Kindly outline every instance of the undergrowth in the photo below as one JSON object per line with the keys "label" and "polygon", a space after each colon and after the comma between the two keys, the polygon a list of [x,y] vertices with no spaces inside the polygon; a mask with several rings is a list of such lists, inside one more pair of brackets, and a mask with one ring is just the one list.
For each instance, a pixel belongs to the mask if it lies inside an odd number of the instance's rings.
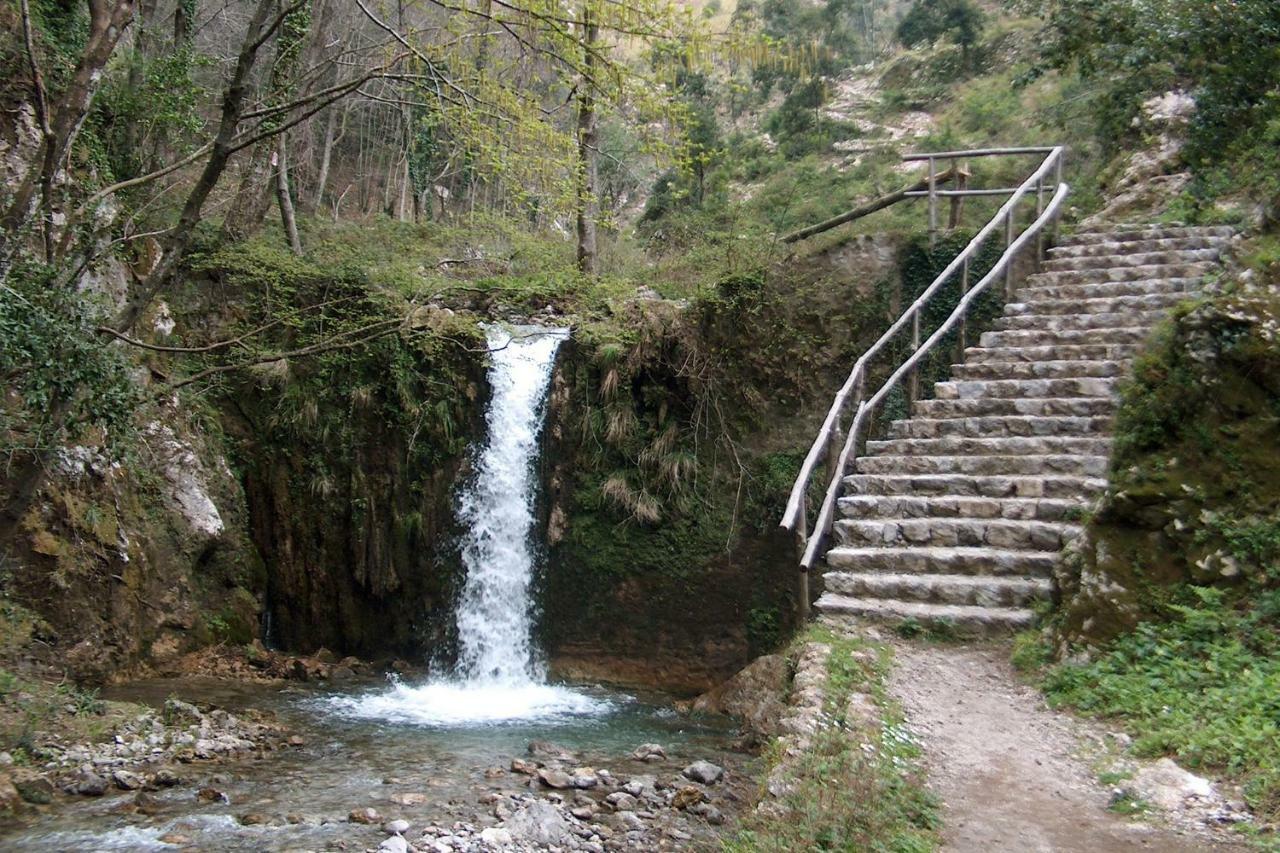
{"label": "undergrowth", "polygon": [[[723,843],[727,853],[756,853],[760,851],[882,851],[886,853],[923,853],[937,848],[938,801],[923,787],[920,751],[904,728],[901,710],[888,698],[884,683],[892,660],[888,648],[834,634],[825,628],[811,627],[796,643],[816,641],[827,643],[833,648],[827,663],[826,701],[822,723],[802,755],[785,769],[787,792],[744,820],[743,828]],[[880,711],[880,726],[870,727],[845,717],[846,699],[855,691],[871,695]],[[772,750],[771,770],[784,751]]]}
{"label": "undergrowth", "polygon": [[1276,632],[1280,609],[1280,591],[1272,590],[1243,601],[1219,589],[1193,587],[1180,603],[1172,605],[1169,621],[1144,623],[1111,643],[1096,660],[1081,664],[1066,663],[1048,669],[1042,685],[1052,704],[1073,707],[1086,714],[1119,719],[1135,735],[1133,751],[1143,757],[1171,755],[1187,766],[1225,775],[1243,784],[1247,802],[1265,821],[1280,819],[1280,633]]}

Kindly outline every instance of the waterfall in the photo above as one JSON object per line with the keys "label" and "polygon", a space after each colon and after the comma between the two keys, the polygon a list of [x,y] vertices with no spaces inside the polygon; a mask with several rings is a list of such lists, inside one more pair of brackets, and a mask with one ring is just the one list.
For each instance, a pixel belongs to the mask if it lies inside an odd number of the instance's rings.
{"label": "waterfall", "polygon": [[395,681],[391,689],[374,695],[335,697],[331,704],[344,715],[397,722],[450,726],[507,722],[553,722],[558,719],[601,713],[610,707],[608,702],[547,682],[534,650],[532,584],[536,561],[534,505],[537,497],[535,470],[546,400],[557,349],[568,334],[566,329],[487,327],[491,359],[488,375],[491,393],[486,413],[486,440],[477,454],[474,476],[458,493],[455,512],[464,530],[461,555],[466,577],[457,607],[458,659],[452,675],[417,687]]}
{"label": "waterfall", "polygon": [[486,443],[478,457],[474,479],[460,493],[455,514],[465,529],[462,560],[467,575],[456,614],[459,651],[456,673],[464,680],[477,683],[526,684],[542,677],[533,655],[531,583],[535,566],[534,536],[535,468],[545,400],[557,350],[568,331],[521,328],[510,331],[490,326],[487,335],[492,354],[488,377],[492,395],[486,413]]}

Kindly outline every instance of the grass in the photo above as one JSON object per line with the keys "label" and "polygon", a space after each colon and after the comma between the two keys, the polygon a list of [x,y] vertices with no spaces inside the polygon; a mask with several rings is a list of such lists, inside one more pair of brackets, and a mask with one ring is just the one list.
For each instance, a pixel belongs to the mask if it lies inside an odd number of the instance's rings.
{"label": "grass", "polygon": [[[1194,587],[1189,601],[1171,606],[1176,617],[1167,622],[1148,622],[1113,641],[1093,662],[1055,665],[1044,673],[1042,684],[1051,704],[1118,721],[1134,735],[1133,753],[1143,757],[1172,756],[1187,766],[1227,777],[1242,784],[1248,804],[1264,822],[1280,819],[1280,637],[1276,629],[1280,608],[1280,591],[1255,592],[1249,601],[1234,600],[1221,590]],[[1024,663],[1035,660],[1022,643],[1016,652]]]}
{"label": "grass", "polygon": [[[815,641],[831,644],[824,721],[803,755],[785,770],[790,789],[777,802],[777,809],[751,813],[740,830],[723,843],[726,853],[763,853],[767,851],[822,851],[916,853],[937,849],[938,801],[924,789],[920,752],[903,725],[901,710],[888,698],[884,682],[892,662],[889,648],[849,638],[813,626],[796,643]],[[881,726],[869,729],[844,718],[844,701],[852,691],[870,694],[880,709]],[[766,749],[771,771],[781,758],[782,748]]]}

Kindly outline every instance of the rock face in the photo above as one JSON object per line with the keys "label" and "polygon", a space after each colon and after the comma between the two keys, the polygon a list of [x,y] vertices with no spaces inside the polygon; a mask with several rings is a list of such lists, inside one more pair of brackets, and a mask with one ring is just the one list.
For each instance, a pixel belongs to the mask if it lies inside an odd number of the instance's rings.
{"label": "rock face", "polygon": [[785,694],[790,678],[787,660],[783,655],[768,655],[758,658],[722,685],[697,697],[692,706],[693,710],[706,713],[725,714],[738,717],[753,736],[762,739],[775,735],[785,708]]}
{"label": "rock face", "polygon": [[[1217,297],[1178,317],[1148,356],[1149,366],[1139,370],[1123,415],[1147,427],[1117,461],[1111,485],[1079,543],[1055,572],[1061,599],[1056,639],[1061,653],[1106,641],[1163,610],[1162,594],[1185,585],[1235,587],[1266,584],[1267,562],[1229,542],[1225,532],[1249,526],[1280,512],[1280,428],[1273,415],[1280,392],[1280,346],[1275,329],[1280,328],[1280,301],[1265,292]],[[1240,488],[1242,475],[1250,486]]]}
{"label": "rock face", "polygon": [[1220,268],[1219,257],[1232,238],[1233,229],[1137,227],[1076,234],[1051,250],[1042,270],[1028,278],[993,326],[954,369],[952,381],[936,382],[933,398],[916,401],[910,418],[892,423],[886,440],[867,441],[866,452],[845,476],[822,595],[815,607],[830,622],[924,623],[971,635],[1001,634],[1032,625],[1035,605],[1053,596],[1053,574],[1064,546],[1081,536],[1080,518],[1106,489],[1116,393],[1142,343],[1170,309],[1198,290],[1204,276]]}

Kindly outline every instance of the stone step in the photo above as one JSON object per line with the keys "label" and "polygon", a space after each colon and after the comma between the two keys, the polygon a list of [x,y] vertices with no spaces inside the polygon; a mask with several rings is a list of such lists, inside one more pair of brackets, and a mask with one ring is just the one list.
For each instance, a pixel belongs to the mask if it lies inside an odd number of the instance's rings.
{"label": "stone step", "polygon": [[1154,251],[1140,251],[1126,247],[1114,254],[1058,257],[1045,261],[1042,267],[1042,272],[1050,272],[1076,270],[1110,269],[1139,266],[1158,266],[1220,261],[1221,253],[1218,248],[1207,248]]}
{"label": "stone step", "polygon": [[1229,226],[1165,226],[1154,225],[1122,228],[1109,231],[1086,231],[1062,236],[1057,242],[1057,246],[1066,247],[1107,243],[1124,243],[1138,241],[1195,238],[1231,238],[1236,232],[1236,228]]}
{"label": "stone step", "polygon": [[1052,330],[1036,329],[1015,329],[984,332],[978,341],[982,347],[1013,347],[1091,344],[1143,344],[1152,332],[1149,326],[1132,325],[1134,326]]}
{"label": "stone step", "polygon": [[1153,327],[1168,315],[1165,310],[1115,313],[1045,314],[1024,314],[1000,317],[992,325],[993,331],[1031,330],[1036,331],[1062,331],[1124,328],[1136,326]]}
{"label": "stone step", "polygon": [[1166,311],[1188,298],[1187,294],[1175,291],[1129,296],[1094,298],[1070,298],[1062,299],[1040,298],[1034,295],[1028,296],[1026,292],[1018,294],[1019,301],[1007,303],[1004,310],[1004,316],[1034,315],[1115,314],[1138,312]]}
{"label": "stone step", "polygon": [[994,379],[956,380],[934,383],[935,399],[981,398],[985,399],[1020,398],[1108,397],[1115,391],[1118,379],[1105,377],[1080,377],[1055,379]]}
{"label": "stone step", "polygon": [[946,436],[986,437],[1009,436],[1044,436],[1065,435],[1088,436],[1107,433],[1112,425],[1112,418],[1103,416],[1086,417],[1072,416],[993,416],[983,417],[934,419],[918,418],[895,421],[888,427],[887,438],[936,438]]}
{"label": "stone step", "polygon": [[844,494],[848,496],[944,496],[1040,499],[1075,499],[1094,498],[1102,494],[1106,487],[1106,479],[1073,475],[1029,476],[1006,476],[950,474],[915,475],[899,473],[885,474],[849,474],[843,480]]}
{"label": "stone step", "polygon": [[1072,300],[1098,298],[1110,298],[1175,293],[1187,295],[1196,293],[1202,284],[1203,276],[1182,278],[1143,279],[1130,281],[1042,286],[1027,286],[1018,289],[1015,295],[1018,300],[1024,302],[1042,299],[1059,299]]}
{"label": "stone step", "polygon": [[1126,359],[1108,360],[1094,360],[1077,359],[1069,360],[1016,361],[1012,362],[986,361],[954,365],[951,373],[955,380],[1001,379],[1072,378],[1114,378],[1128,375],[1130,362]]}
{"label": "stone step", "polygon": [[846,597],[868,599],[883,599],[969,606],[1022,608],[1052,597],[1052,582],[1042,578],[1002,578],[959,575],[844,572],[829,572],[823,576],[825,593]]}
{"label": "stone step", "polygon": [[815,604],[823,622],[838,626],[848,623],[867,622],[889,625],[895,625],[909,621],[945,629],[950,634],[963,637],[988,637],[1004,635],[1029,628],[1034,624],[1035,616],[1030,609],[996,608],[858,598],[825,593]]}
{"label": "stone step", "polygon": [[890,475],[961,474],[998,476],[1005,475],[1049,475],[1056,474],[1084,477],[1105,477],[1108,470],[1108,457],[1060,454],[1029,454],[1025,455],[997,456],[959,455],[945,456],[910,456],[894,455],[866,456],[858,458],[855,463],[857,473]]}
{"label": "stone step", "polygon": [[1224,249],[1231,244],[1230,237],[1200,236],[1152,239],[1135,239],[1123,241],[1108,241],[1057,246],[1049,249],[1046,255],[1051,259],[1105,256],[1129,253],[1163,252],[1202,249]]}
{"label": "stone step", "polygon": [[967,495],[853,495],[839,498],[838,507],[842,517],[850,519],[889,518],[897,519],[928,518],[1014,519],[1075,522],[1080,520],[1093,504],[1089,501],[1077,498],[992,498]]}
{"label": "stone step", "polygon": [[1112,397],[1064,397],[1060,398],[953,399],[929,399],[916,401],[912,414],[916,417],[934,419],[1004,416],[1067,416],[1072,417],[1109,416],[1113,414],[1116,403]]}
{"label": "stone step", "polygon": [[952,436],[930,438],[903,438],[866,442],[866,456],[889,455],[1038,455],[1051,454],[1108,455],[1111,449],[1111,439],[1106,437],[1056,436],[985,436],[978,437]]}
{"label": "stone step", "polygon": [[1060,362],[1076,360],[1095,361],[1128,360],[1140,350],[1136,344],[1067,344],[1056,346],[1001,347],[969,347],[964,350],[965,366],[989,362],[1009,364],[1015,362],[1029,363],[1042,362]]}
{"label": "stone step", "polygon": [[957,517],[941,518],[871,519],[839,519],[834,524],[835,540],[844,546],[893,548],[904,545],[922,545],[934,547],[990,547],[1004,549],[1041,551],[1057,551],[1080,534],[1080,526],[1062,522],[1016,519],[980,519]]}
{"label": "stone step", "polygon": [[1195,263],[1153,265],[1081,270],[1071,270],[1035,273],[1027,278],[1026,285],[1032,287],[1145,280],[1200,277],[1216,268],[1217,264],[1209,261]]}
{"label": "stone step", "polygon": [[980,576],[1011,576],[1051,578],[1060,555],[1053,551],[1010,550],[987,547],[931,547],[927,546],[890,548],[877,547],[861,548],[840,546],[829,549],[826,562],[830,569],[864,572],[878,571],[917,574],[958,574]]}

